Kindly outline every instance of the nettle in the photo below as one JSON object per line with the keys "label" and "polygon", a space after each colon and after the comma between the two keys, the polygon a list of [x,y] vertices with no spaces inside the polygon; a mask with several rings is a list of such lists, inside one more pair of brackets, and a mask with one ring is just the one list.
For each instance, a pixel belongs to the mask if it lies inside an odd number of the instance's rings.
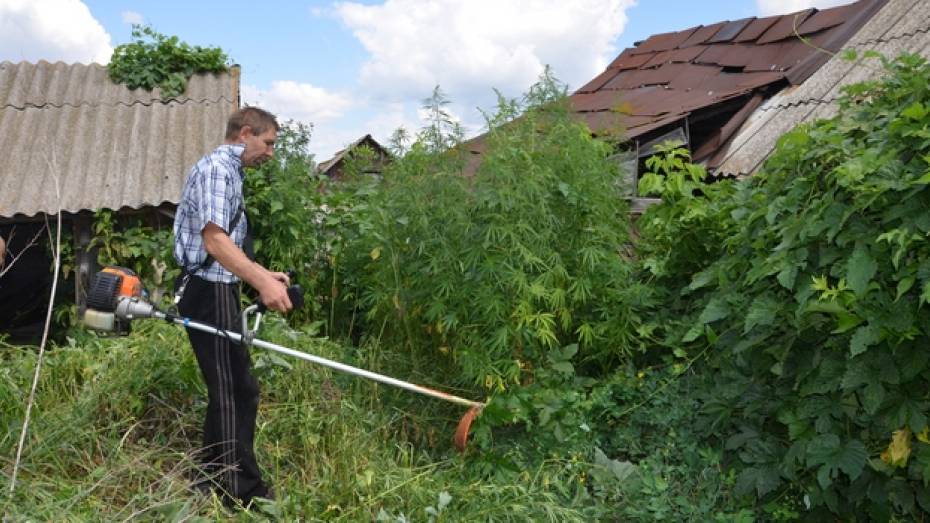
{"label": "nettle", "polygon": [[[930,211],[930,67],[920,57],[908,56],[884,62],[888,79],[847,87],[837,118],[803,126],[783,136],[760,174],[736,186],[730,204],[695,203],[717,209],[691,236],[707,231],[718,247],[708,247],[709,258],[684,266],[691,273],[668,279],[669,323],[665,343],[682,353],[708,350],[707,362],[699,369],[706,382],[699,391],[709,437],[724,435],[730,464],[740,470],[736,491],[767,501],[789,494],[816,518],[826,511],[845,519],[886,520],[895,515],[914,515],[930,510],[930,448],[927,435],[930,382],[928,343],[930,339]],[[647,264],[647,270],[670,270],[680,263],[675,252]],[[646,214],[645,219],[670,210],[660,208]],[[676,287],[684,276],[691,282]],[[731,219],[731,225],[714,225]]]}
{"label": "nettle", "polygon": [[159,87],[163,97],[170,98],[184,93],[189,78],[196,73],[216,73],[226,71],[228,57],[219,47],[192,46],[181,41],[175,36],[169,36],[159,33],[149,26],[134,25],[131,33],[133,41],[116,47],[107,68],[110,76],[114,82],[126,84],[130,89],[143,88],[149,90]]}

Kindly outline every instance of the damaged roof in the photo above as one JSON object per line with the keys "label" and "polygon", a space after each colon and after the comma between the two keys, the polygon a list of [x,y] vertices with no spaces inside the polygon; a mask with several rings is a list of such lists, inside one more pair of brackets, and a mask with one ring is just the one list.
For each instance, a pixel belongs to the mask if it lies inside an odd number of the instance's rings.
{"label": "damaged roof", "polygon": [[[861,0],[850,4],[823,10],[809,9],[786,15],[735,20],[654,35],[619,54],[605,70],[570,96],[573,111],[597,135],[620,136],[638,141],[647,141],[675,127],[684,127],[694,159],[698,161],[710,157],[731,138],[742,123],[764,100],[787,86],[801,84],[824,64],[888,0]],[[465,144],[472,153],[468,169],[473,169],[484,145],[480,137]]]}
{"label": "damaged roof", "polygon": [[[727,146],[707,163],[720,175],[741,175],[755,173],[774,149],[779,137],[799,124],[835,116],[839,109],[838,99],[842,93],[842,88],[848,85],[877,78],[885,73],[878,60],[864,58],[851,62],[836,55],[801,85],[784,90],[767,101],[749,117]],[[925,0],[889,0],[887,4],[858,31],[844,47],[856,50],[861,58],[866,51],[875,51],[891,59],[905,52],[919,54],[930,59],[930,3]]]}
{"label": "damaged roof", "polygon": [[317,169],[318,173],[328,176],[337,175],[343,162],[347,155],[361,146],[368,146],[376,156],[373,167],[380,171],[381,165],[385,160],[391,156],[389,151],[372,137],[371,134],[367,134],[351,143],[343,149],[337,151],[333,157],[318,164]]}
{"label": "damaged roof", "polygon": [[0,148],[6,157],[0,164],[0,217],[31,217],[40,213],[75,212],[83,210],[137,208],[177,202],[188,170],[204,154],[222,142],[227,118],[238,108],[239,71],[237,66],[222,74],[202,74],[191,77],[185,94],[164,100],[159,90],[131,90],[110,80],[106,67],[98,64],[32,63],[0,62]]}

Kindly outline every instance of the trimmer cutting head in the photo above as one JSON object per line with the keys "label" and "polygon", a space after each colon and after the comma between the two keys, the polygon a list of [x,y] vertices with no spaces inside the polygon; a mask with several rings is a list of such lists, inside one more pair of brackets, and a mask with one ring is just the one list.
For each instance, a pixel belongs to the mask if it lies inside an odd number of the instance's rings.
{"label": "trimmer cutting head", "polygon": [[474,406],[467,411],[459,421],[457,428],[453,437],[453,442],[457,450],[461,453],[465,450],[471,425],[483,408],[479,406]]}

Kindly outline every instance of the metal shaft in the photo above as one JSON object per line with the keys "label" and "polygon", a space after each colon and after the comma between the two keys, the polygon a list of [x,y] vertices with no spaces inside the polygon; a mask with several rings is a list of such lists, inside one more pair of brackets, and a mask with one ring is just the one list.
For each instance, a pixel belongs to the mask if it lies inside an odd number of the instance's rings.
{"label": "metal shaft", "polygon": [[[481,408],[485,406],[483,403],[470,400],[373,372],[310,354],[258,339],[253,339],[250,344],[269,350],[321,365],[343,372],[432,397],[464,406]],[[179,325],[216,335],[224,336],[237,343],[242,343],[242,336],[238,333],[219,329],[215,327],[185,318],[171,317],[170,320]],[[151,315],[160,319],[168,319],[170,318],[160,311],[156,311]]]}

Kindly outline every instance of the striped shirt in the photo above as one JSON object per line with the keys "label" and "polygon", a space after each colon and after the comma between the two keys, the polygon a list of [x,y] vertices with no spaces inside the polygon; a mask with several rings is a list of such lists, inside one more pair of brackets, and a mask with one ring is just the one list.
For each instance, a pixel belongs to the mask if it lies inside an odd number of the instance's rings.
{"label": "striped shirt", "polygon": [[240,280],[215,260],[207,268],[200,268],[208,256],[203,244],[202,231],[209,221],[223,229],[240,249],[248,229],[244,211],[233,231],[227,230],[243,203],[242,183],[245,175],[242,168],[241,155],[245,148],[243,144],[223,144],[200,159],[191,170],[185,183],[174,221],[174,255],[177,263],[193,274],[211,282],[234,283]]}

